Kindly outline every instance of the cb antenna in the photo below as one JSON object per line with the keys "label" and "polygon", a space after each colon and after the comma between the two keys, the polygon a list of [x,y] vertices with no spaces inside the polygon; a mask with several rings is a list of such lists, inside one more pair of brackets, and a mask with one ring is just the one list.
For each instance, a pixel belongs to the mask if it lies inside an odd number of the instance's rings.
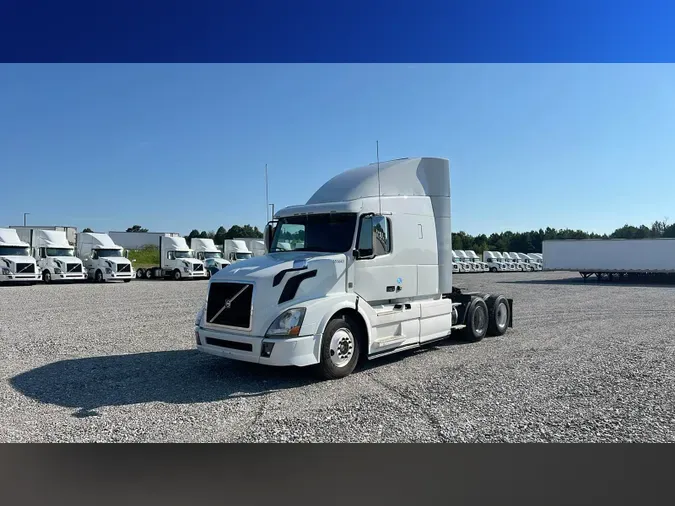
{"label": "cb antenna", "polygon": [[270,221],[269,218],[269,200],[268,179],[268,166],[269,165],[265,164],[265,189],[266,211],[266,224]]}
{"label": "cb antenna", "polygon": [[379,210],[379,214],[382,214],[381,195],[380,171],[379,152],[379,140],[376,140],[376,147],[377,165],[378,187],[378,192]]}

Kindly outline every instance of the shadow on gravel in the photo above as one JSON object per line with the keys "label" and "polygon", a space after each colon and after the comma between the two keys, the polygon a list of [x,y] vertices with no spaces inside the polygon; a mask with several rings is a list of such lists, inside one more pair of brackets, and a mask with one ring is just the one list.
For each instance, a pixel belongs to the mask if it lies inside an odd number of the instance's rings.
{"label": "shadow on gravel", "polygon": [[151,402],[161,402],[178,404],[205,403],[240,397],[262,396],[273,391],[300,387],[316,380],[306,369],[290,368],[275,368],[218,358],[202,354],[194,350],[170,351],[86,358],[58,361],[26,372],[9,379],[11,386],[28,397],[41,402],[77,409],[73,416],[81,418],[100,414],[95,409],[106,406],[121,406]]}
{"label": "shadow on gravel", "polygon": [[604,278],[599,281],[593,277],[585,280],[580,276],[578,278],[548,279],[533,279],[503,280],[497,281],[494,283],[503,284],[522,284],[545,285],[562,285],[593,286],[607,286],[630,287],[652,287],[675,288],[675,279],[667,278],[659,278],[649,279],[639,278],[635,279],[627,278],[608,280]]}

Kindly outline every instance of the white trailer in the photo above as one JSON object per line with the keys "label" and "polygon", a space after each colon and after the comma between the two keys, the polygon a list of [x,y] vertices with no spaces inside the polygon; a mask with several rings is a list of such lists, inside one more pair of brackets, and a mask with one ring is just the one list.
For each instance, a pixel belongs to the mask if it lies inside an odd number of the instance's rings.
{"label": "white trailer", "polygon": [[224,243],[223,250],[226,259],[233,263],[242,260],[250,259],[253,255],[252,251],[249,248],[244,240],[240,239],[226,239]]}
{"label": "white trailer", "polygon": [[197,259],[204,262],[207,273],[213,273],[231,264],[229,260],[225,259],[222,252],[216,247],[213,239],[196,238],[192,238],[190,246],[194,252]]}
{"label": "white trailer", "polygon": [[[159,261],[160,265],[148,267],[139,267],[136,271],[136,277],[146,279],[171,279],[175,280],[190,279],[203,279],[207,277],[207,272],[203,262],[195,257],[193,250],[188,247],[186,240],[182,237],[168,236],[161,234],[154,235],[156,242],[149,245],[157,246],[159,253]],[[136,234],[134,231],[127,234]],[[118,233],[115,237],[120,237]]]}
{"label": "white trailer", "polygon": [[75,254],[75,248],[68,241],[66,231],[57,230],[23,229],[19,233],[28,233],[33,254],[41,271],[42,280],[46,283],[54,281],[87,280],[87,275],[83,263]]}
{"label": "white trailer", "polygon": [[0,283],[11,282],[19,282],[34,283],[41,279],[41,275],[40,270],[35,259],[31,254],[31,250],[29,242],[22,241],[19,237],[16,230],[5,228],[0,228]]}
{"label": "white trailer", "polygon": [[[211,276],[204,304],[196,316],[194,332],[197,350],[232,359],[275,366],[314,366],[324,379],[345,377],[353,371],[360,357],[372,359],[445,339],[458,331],[464,340],[479,341],[486,335],[503,335],[512,324],[512,301],[501,295],[466,293],[452,286],[452,251],[449,161],[441,158],[406,158],[352,169],[335,176],[316,191],[306,204],[281,209],[264,229],[268,255],[243,261],[241,268],[236,264]],[[301,234],[304,242],[303,251],[278,251],[277,246],[281,239]]]}
{"label": "white trailer", "polygon": [[675,239],[665,238],[654,239],[590,239],[544,240],[543,245],[543,268],[547,271],[568,271],[579,272],[585,280],[593,274],[599,279],[605,276],[609,278],[616,277],[655,274],[675,274]]}
{"label": "white trailer", "polygon": [[254,239],[249,246],[249,247],[254,257],[263,256],[267,253],[264,242],[263,240]]}
{"label": "white trailer", "polygon": [[77,235],[76,254],[83,262],[88,278],[97,282],[121,281],[130,282],[135,276],[131,261],[126,258],[124,248],[114,243],[108,234],[82,232]]}
{"label": "white trailer", "polygon": [[483,260],[488,266],[490,272],[504,272],[509,270],[502,258],[501,253],[492,251],[483,251]]}
{"label": "white trailer", "polygon": [[30,242],[31,231],[37,230],[58,231],[65,232],[66,239],[69,244],[74,246],[76,243],[77,227],[67,226],[36,226],[32,225],[30,226],[10,226],[9,228],[16,230],[20,238],[25,242],[31,243]]}

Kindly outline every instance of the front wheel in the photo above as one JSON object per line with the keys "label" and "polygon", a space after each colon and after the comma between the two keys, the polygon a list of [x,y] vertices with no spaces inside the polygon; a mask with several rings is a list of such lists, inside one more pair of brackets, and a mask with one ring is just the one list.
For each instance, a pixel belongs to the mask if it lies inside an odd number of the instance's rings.
{"label": "front wheel", "polygon": [[103,282],[103,275],[101,270],[96,270],[95,275],[95,281],[96,283],[100,283]]}
{"label": "front wheel", "polygon": [[176,268],[173,272],[173,279],[177,281],[181,279],[181,274],[179,270],[177,269]]}
{"label": "front wheel", "polygon": [[50,271],[46,270],[44,272],[43,270],[42,278],[44,283],[49,283],[52,281],[52,277]]}
{"label": "front wheel", "polygon": [[358,327],[351,319],[345,316],[331,320],[328,324],[323,334],[320,356],[320,363],[316,366],[320,377],[327,380],[343,378],[352,373],[355,368],[359,358],[360,335]]}
{"label": "front wheel", "polygon": [[130,279],[125,279],[123,281],[126,283],[128,283],[132,280]]}

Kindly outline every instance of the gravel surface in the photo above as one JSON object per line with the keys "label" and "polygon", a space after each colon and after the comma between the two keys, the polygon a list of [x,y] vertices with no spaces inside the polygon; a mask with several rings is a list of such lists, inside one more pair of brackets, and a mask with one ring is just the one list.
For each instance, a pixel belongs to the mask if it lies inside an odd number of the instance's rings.
{"label": "gravel surface", "polygon": [[455,275],[455,285],[471,290],[503,293],[515,299],[514,326],[505,336],[467,345],[450,339],[440,345],[369,362],[343,380],[317,383],[307,370],[268,368],[202,355],[193,350],[192,322],[205,294],[206,281],[137,281],[127,284],[79,284],[0,288],[0,441],[261,441],[358,442],[525,441],[640,441],[663,442],[675,440],[675,330],[675,286],[581,282],[579,275],[560,273],[498,273]]}

